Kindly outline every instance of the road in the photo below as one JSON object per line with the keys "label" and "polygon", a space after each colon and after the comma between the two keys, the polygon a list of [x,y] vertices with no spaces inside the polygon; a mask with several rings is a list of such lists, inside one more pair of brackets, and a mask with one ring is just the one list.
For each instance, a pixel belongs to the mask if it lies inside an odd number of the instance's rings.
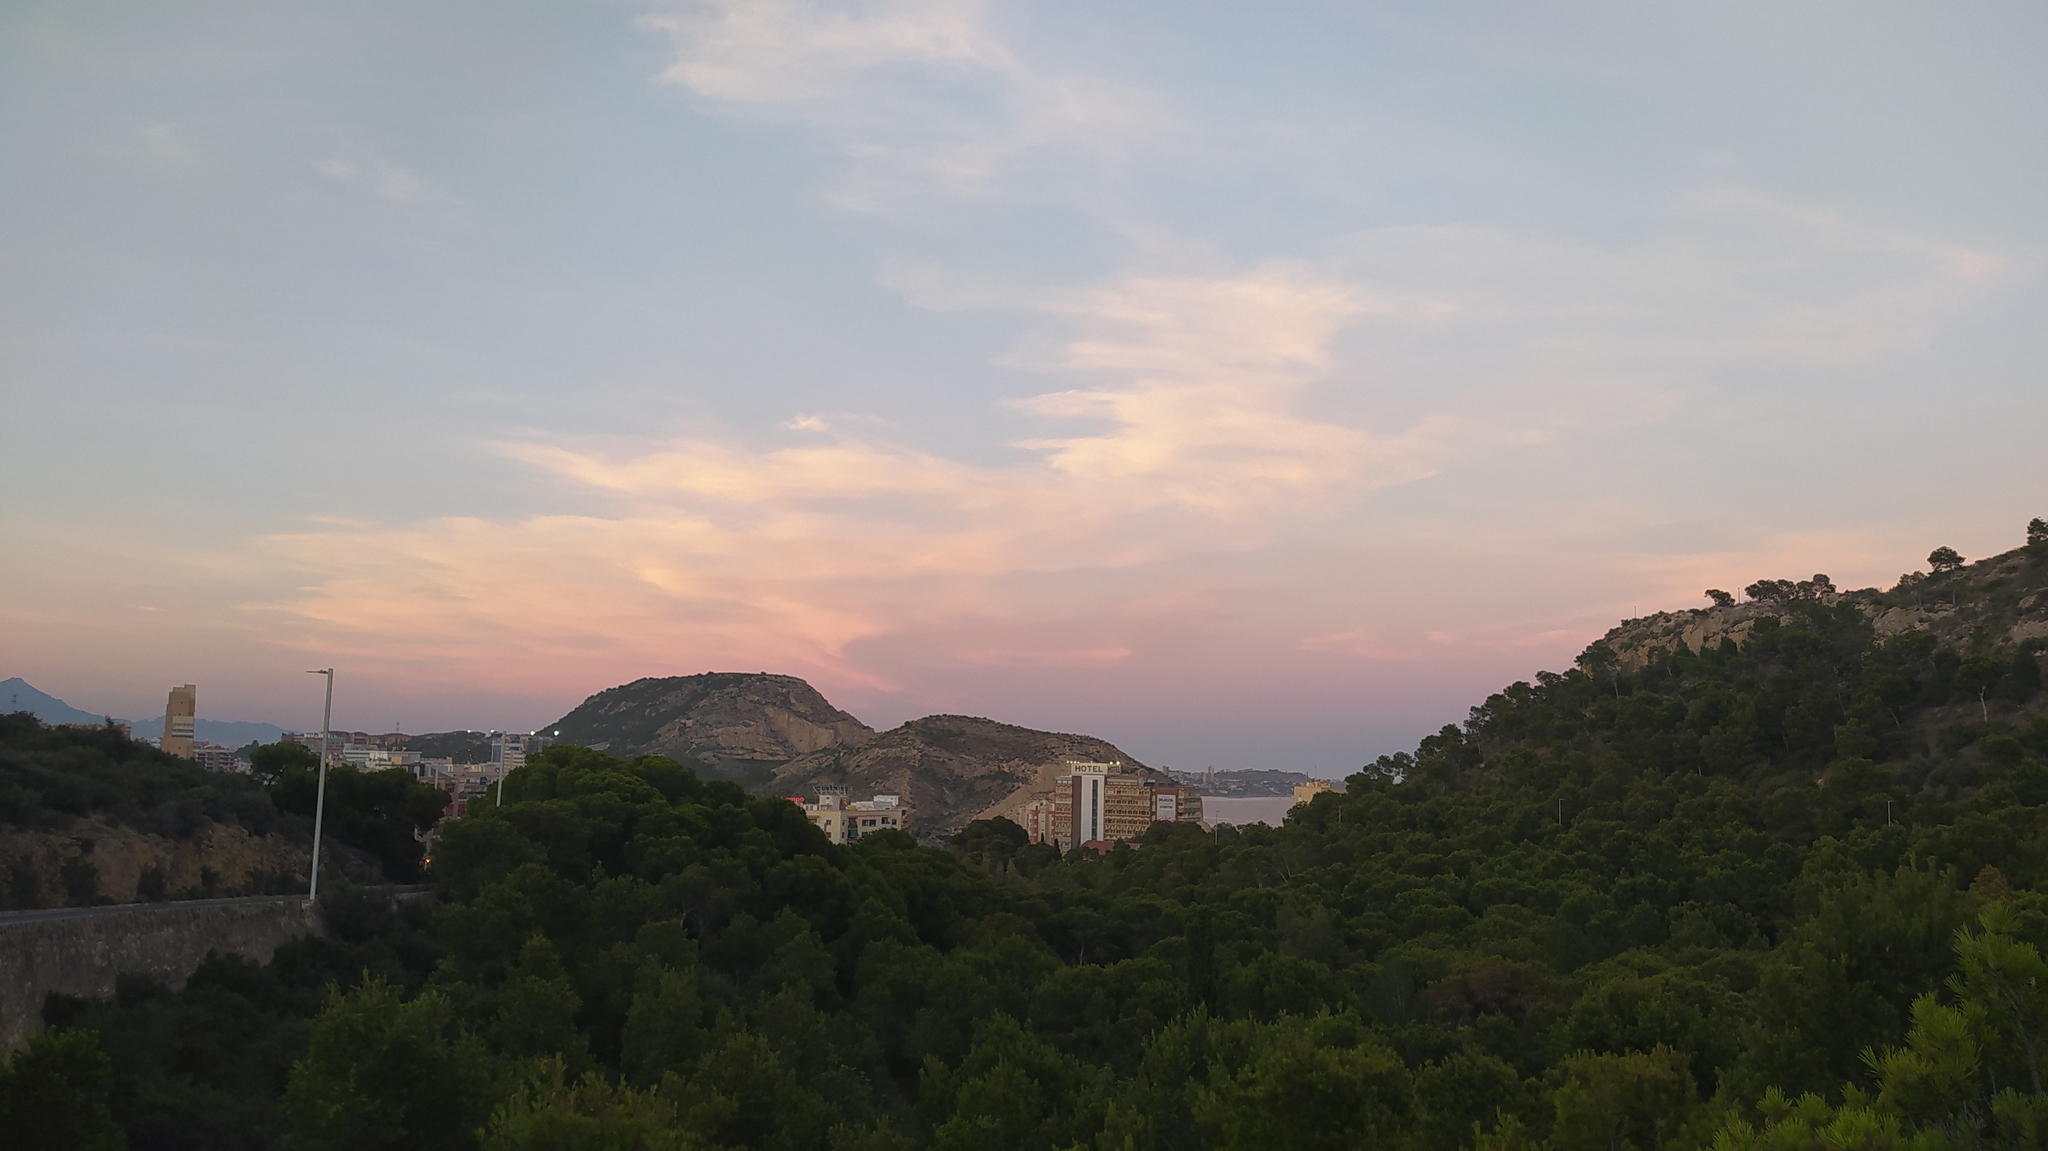
{"label": "road", "polygon": [[[306,900],[305,895],[283,895],[187,900],[0,912],[0,926],[132,913],[175,908],[199,908],[223,906],[286,903]],[[399,895],[432,890],[431,885],[396,885],[374,889],[388,894]]]}

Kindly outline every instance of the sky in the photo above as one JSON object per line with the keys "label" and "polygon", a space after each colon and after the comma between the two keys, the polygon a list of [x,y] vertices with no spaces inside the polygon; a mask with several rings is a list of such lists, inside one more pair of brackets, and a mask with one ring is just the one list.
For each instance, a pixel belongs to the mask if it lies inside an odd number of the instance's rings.
{"label": "sky", "polygon": [[1704,604],[1701,589],[1827,572],[1842,586],[1888,585],[1941,544],[1975,557],[2018,546],[2028,517],[2047,514],[2048,9],[2033,3],[978,3],[956,0],[131,5],[21,0],[0,11],[0,670],[89,710],[154,715],[170,685],[193,681],[208,717],[317,725],[322,667],[335,666],[337,727],[534,729],[615,683],[716,670],[792,673],[876,728],[943,711],[1105,737],[1146,763],[1345,772],[1437,729],[1504,684],[1560,667],[1621,618]]}

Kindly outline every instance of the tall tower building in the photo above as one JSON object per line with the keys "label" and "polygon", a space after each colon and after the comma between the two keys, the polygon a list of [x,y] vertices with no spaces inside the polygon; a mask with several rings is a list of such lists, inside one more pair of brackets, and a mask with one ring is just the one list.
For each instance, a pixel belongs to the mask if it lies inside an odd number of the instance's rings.
{"label": "tall tower building", "polygon": [[171,689],[168,698],[163,733],[160,746],[167,753],[190,759],[194,757],[194,734],[196,715],[196,686],[191,683]]}
{"label": "tall tower building", "polygon": [[1070,814],[1068,839],[1063,848],[1107,839],[1104,803],[1109,773],[1122,767],[1120,761],[1104,763],[1068,761],[1067,765],[1072,774],[1068,777]]}
{"label": "tall tower building", "polygon": [[523,767],[527,752],[527,737],[505,734],[494,734],[491,743],[492,780],[501,779],[511,772]]}

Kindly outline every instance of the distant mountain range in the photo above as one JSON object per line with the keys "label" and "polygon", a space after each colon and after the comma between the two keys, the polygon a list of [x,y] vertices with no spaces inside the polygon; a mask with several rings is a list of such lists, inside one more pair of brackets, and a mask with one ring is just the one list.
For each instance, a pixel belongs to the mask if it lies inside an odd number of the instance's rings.
{"label": "distant mountain range", "polygon": [[[84,711],[37,689],[18,676],[0,682],[0,710],[7,712],[28,711],[46,724],[101,724],[108,718],[107,714]],[[274,742],[282,736],[284,729],[269,723],[210,719],[201,715],[195,722],[195,738],[237,749],[251,742]],[[163,719],[160,715],[140,720],[116,719],[129,725],[135,736],[155,738],[161,735]]]}
{"label": "distant mountain range", "polygon": [[[214,720],[201,716],[195,721],[195,736],[196,740],[213,742],[229,748],[239,748],[252,743],[272,743],[280,739],[286,729],[273,724],[249,721]],[[162,715],[127,722],[136,736],[160,737],[163,720]]]}
{"label": "distant mountain range", "polygon": [[1180,782],[1202,786],[1204,796],[1224,798],[1255,798],[1292,797],[1294,787],[1309,783],[1312,777],[1305,773],[1263,769],[1233,769],[1235,770],[1197,771],[1169,770],[1168,774]]}
{"label": "distant mountain range", "polygon": [[106,716],[80,710],[35,688],[20,677],[0,681],[0,707],[9,713],[28,711],[47,724],[95,724],[104,722]]}
{"label": "distant mountain range", "polygon": [[712,771],[762,791],[807,795],[819,785],[845,786],[858,799],[877,793],[902,795],[913,811],[912,831],[924,839],[941,839],[977,817],[1012,813],[1032,797],[1047,794],[1068,760],[1110,761],[1144,767],[1111,743],[1088,736],[1038,731],[976,717],[944,715],[921,718],[880,733],[834,705],[801,678],[764,673],[708,673],[692,676],[644,679],[599,693],[544,730],[564,743],[598,748],[621,757],[647,753],[694,759]]}

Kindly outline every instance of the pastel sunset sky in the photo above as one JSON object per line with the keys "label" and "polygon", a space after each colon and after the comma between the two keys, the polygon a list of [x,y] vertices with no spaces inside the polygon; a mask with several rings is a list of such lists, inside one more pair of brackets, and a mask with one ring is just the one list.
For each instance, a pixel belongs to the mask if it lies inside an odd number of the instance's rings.
{"label": "pastel sunset sky", "polygon": [[2027,517],[2048,514],[2048,7],[2037,3],[976,3],[969,0],[136,4],[20,0],[0,12],[0,669],[89,710],[157,714],[170,684],[197,682],[202,716],[317,725],[321,666],[336,666],[338,727],[532,729],[619,682],[715,669],[792,673],[877,728],[943,711],[1106,737],[1147,763],[1346,772],[1464,714],[1490,690],[1569,660],[1621,617],[1702,604],[1701,589],[1826,571],[1843,587],[1889,584],[1941,543],[1974,557],[2017,546]]}

